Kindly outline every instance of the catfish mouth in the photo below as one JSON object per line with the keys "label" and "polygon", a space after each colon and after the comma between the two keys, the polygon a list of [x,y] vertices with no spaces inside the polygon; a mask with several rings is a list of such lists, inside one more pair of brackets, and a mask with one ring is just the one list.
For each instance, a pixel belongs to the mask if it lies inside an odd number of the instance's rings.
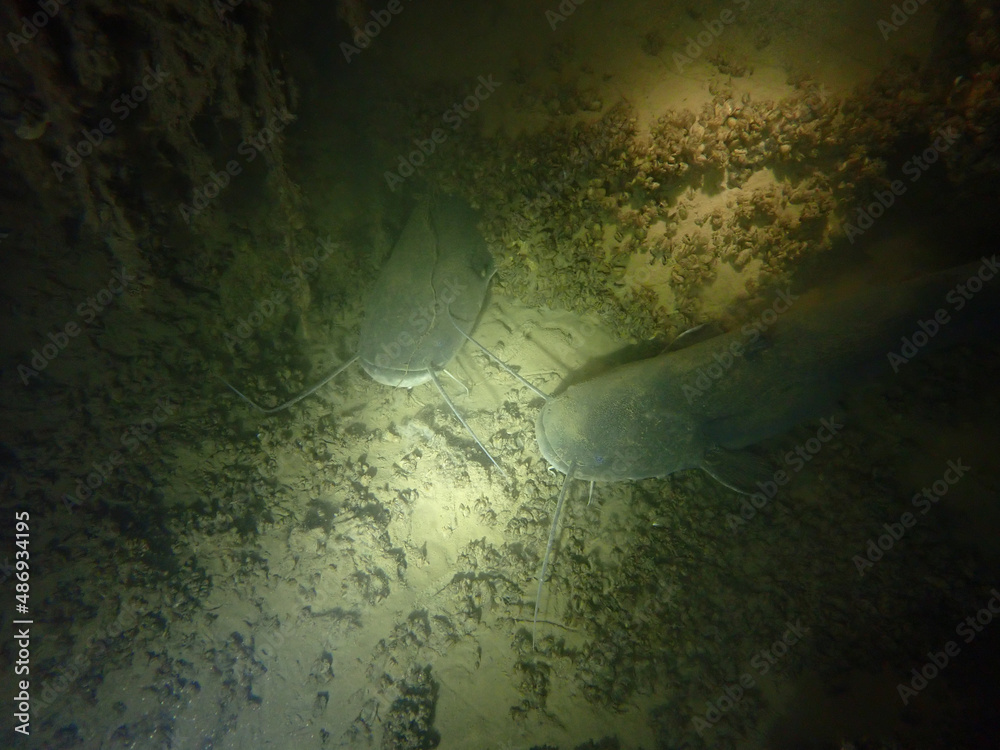
{"label": "catfish mouth", "polygon": [[431,372],[427,370],[410,370],[403,368],[397,368],[380,366],[362,358],[361,365],[367,374],[375,381],[387,386],[411,388],[431,380]]}
{"label": "catfish mouth", "polygon": [[552,468],[565,475],[569,474],[571,467],[573,472],[573,477],[587,481],[594,480],[599,481],[608,480],[607,476],[599,471],[600,465],[590,461],[585,464],[575,461],[571,463],[559,457],[556,449],[548,438],[545,425],[546,410],[544,406],[536,419],[536,441],[543,458],[549,463]]}
{"label": "catfish mouth", "polygon": [[[545,404],[536,418],[536,442],[543,457],[554,469],[563,474],[568,474],[572,468],[573,478],[588,481],[606,481],[611,482],[634,479],[628,470],[628,465],[622,463],[620,459],[615,460],[607,459],[596,453],[582,441],[569,441],[568,447],[566,441],[562,441],[561,450],[557,449],[549,439],[546,427],[546,418],[549,404]],[[575,453],[571,460],[561,457],[561,452],[564,456],[567,452],[571,454]]]}
{"label": "catfish mouth", "polygon": [[568,464],[564,462],[556,456],[554,448],[548,439],[544,425],[544,421],[546,413],[544,406],[536,419],[536,441],[543,458],[560,473],[566,474],[569,468]]}

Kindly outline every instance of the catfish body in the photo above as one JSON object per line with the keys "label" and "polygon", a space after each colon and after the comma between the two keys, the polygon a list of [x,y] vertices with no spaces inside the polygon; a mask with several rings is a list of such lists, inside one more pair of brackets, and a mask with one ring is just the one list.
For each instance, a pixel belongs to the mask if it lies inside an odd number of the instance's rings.
{"label": "catfish body", "polygon": [[[542,455],[557,469],[587,480],[611,481],[657,477],[700,466],[732,489],[747,492],[759,463],[736,450],[781,433],[803,421],[821,415],[845,389],[870,376],[905,366],[911,355],[995,329],[1000,315],[996,277],[1000,270],[995,258],[892,286],[872,286],[847,294],[786,295],[791,305],[768,325],[750,326],[619,368],[574,386],[547,401],[536,420],[536,434]],[[974,285],[982,291],[969,293]]]}
{"label": "catfish body", "polygon": [[489,282],[496,268],[483,238],[476,228],[476,214],[467,203],[455,197],[443,197],[418,206],[409,218],[367,301],[365,317],[361,327],[358,355],[363,368],[377,382],[398,387],[412,387],[431,379],[431,373],[442,370],[466,340],[460,331],[471,332],[485,302]]}

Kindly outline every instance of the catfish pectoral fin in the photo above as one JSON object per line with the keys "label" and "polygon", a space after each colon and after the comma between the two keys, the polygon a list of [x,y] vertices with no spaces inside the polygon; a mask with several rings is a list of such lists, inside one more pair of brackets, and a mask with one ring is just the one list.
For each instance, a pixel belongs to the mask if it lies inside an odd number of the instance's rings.
{"label": "catfish pectoral fin", "polygon": [[773,467],[765,460],[747,451],[733,451],[715,445],[705,450],[699,466],[716,480],[728,488],[742,494],[752,494],[759,491],[760,486],[775,479]]}

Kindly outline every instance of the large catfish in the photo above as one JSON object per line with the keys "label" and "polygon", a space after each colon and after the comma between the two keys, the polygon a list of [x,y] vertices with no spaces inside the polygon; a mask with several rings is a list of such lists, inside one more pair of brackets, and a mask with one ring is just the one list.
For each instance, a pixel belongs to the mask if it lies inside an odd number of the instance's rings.
{"label": "large catfish", "polygon": [[546,402],[536,421],[537,442],[544,457],[558,470],[581,479],[610,481],[659,477],[698,466],[732,489],[748,493],[761,477],[762,463],[740,449],[781,433],[805,420],[821,416],[845,389],[876,373],[900,371],[910,360],[931,349],[995,332],[1000,322],[1000,265],[995,257],[894,285],[868,286],[849,293],[786,295],[781,312],[748,326],[632,363],[572,386]]}

